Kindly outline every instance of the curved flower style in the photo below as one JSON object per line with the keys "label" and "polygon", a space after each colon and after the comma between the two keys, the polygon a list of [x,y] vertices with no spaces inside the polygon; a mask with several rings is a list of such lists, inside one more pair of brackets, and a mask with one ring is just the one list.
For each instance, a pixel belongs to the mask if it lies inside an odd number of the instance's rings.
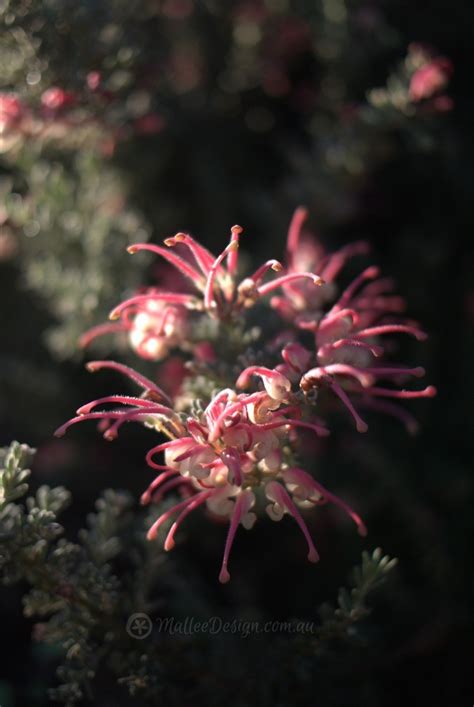
{"label": "curved flower style", "polygon": [[[333,307],[314,327],[317,365],[304,373],[300,382],[301,389],[306,393],[325,384],[338,396],[352,414],[359,432],[367,432],[367,425],[357,412],[345,391],[360,394],[362,404],[367,407],[394,415],[402,420],[411,432],[416,431],[416,421],[398,405],[379,402],[378,398],[405,399],[419,397],[432,397],[436,391],[432,385],[416,392],[378,386],[377,382],[382,379],[394,383],[403,382],[410,377],[422,377],[426,371],[421,367],[407,367],[397,364],[386,365],[375,363],[383,354],[382,338],[388,335],[404,333],[414,336],[418,340],[426,340],[426,334],[413,323],[384,323],[386,308],[390,311],[388,301],[397,299],[382,296],[385,285],[383,280],[377,280],[378,268],[368,268],[347,288]],[[366,280],[374,279],[373,284],[365,287],[362,293],[355,295],[359,286]],[[344,380],[344,387],[339,383]]]}
{"label": "curved flower style", "polygon": [[[411,335],[421,342],[428,337],[417,325],[400,316],[394,322],[393,315],[399,315],[405,308],[405,301],[392,293],[394,283],[388,278],[382,278],[377,267],[368,267],[337,297],[334,281],[349,258],[369,252],[366,242],[354,243],[330,255],[325,255],[317,242],[309,236],[302,238],[302,229],[308,214],[306,209],[300,207],[295,212],[289,230],[287,244],[287,259],[290,271],[297,273],[299,268],[311,267],[318,271],[326,284],[321,290],[315,293],[307,289],[303,281],[284,285],[284,297],[273,298],[271,304],[283,317],[292,319],[298,328],[313,333],[315,345],[314,353],[304,350],[304,366],[300,359],[296,366],[279,366],[294,382],[295,378],[306,395],[326,385],[342,401],[353,417],[359,432],[367,432],[367,424],[358,414],[347,393],[356,394],[361,405],[366,408],[389,414],[400,419],[411,434],[417,431],[417,421],[400,406],[379,398],[406,399],[420,397],[432,397],[437,392],[432,385],[418,391],[399,390],[377,386],[379,380],[388,380],[393,383],[403,382],[412,377],[423,377],[423,367],[404,367],[400,364],[387,366],[378,363],[384,352],[381,340],[387,336],[401,333]],[[323,309],[331,299],[336,301],[327,312]],[[285,349],[281,354],[285,360]]]}
{"label": "curved flower style", "polygon": [[323,288],[317,289],[309,287],[306,281],[296,279],[283,284],[283,296],[274,296],[271,301],[271,306],[279,312],[282,317],[289,320],[304,321],[313,318],[319,318],[321,310],[328,302],[334,299],[336,290],[335,280],[347,261],[354,256],[367,253],[369,249],[368,244],[364,241],[359,241],[349,245],[332,254],[326,254],[323,248],[315,238],[303,230],[308,214],[307,208],[299,207],[295,210],[289,227],[286,248],[286,265],[288,273],[295,276],[302,272],[307,271],[317,272],[325,284]]}
{"label": "curved flower style", "polygon": [[243,229],[239,226],[232,226],[230,243],[217,258],[187,234],[180,233],[164,241],[168,248],[181,244],[187,248],[193,262],[186,259],[161,246],[143,243],[130,246],[127,251],[132,254],[141,251],[150,251],[160,256],[177,270],[179,275],[190,281],[199,294],[151,288],[124,301],[111,312],[110,319],[121,321],[101,324],[90,329],[80,338],[80,345],[85,348],[97,337],[111,333],[128,332],[131,345],[137,354],[143,358],[158,361],[166,357],[172,348],[181,347],[186,341],[188,332],[187,321],[189,310],[203,312],[219,320],[230,320],[254,305],[256,301],[278,288],[300,281],[311,282],[310,288],[323,284],[323,279],[311,272],[291,272],[264,284],[263,279],[269,271],[281,272],[283,266],[275,259],[268,260],[250,276],[237,283],[239,239]]}
{"label": "curved flower style", "polygon": [[[273,382],[269,387],[275,398],[265,391],[239,395],[229,388],[217,393],[200,416],[179,417],[169,406],[166,394],[152,382],[131,369],[115,362],[97,361],[88,364],[89,370],[94,371],[104,368],[114,369],[130,378],[144,390],[141,397],[114,395],[96,400],[79,408],[77,417],[71,419],[55,432],[60,437],[74,423],[97,419],[105,429],[106,439],[114,439],[124,422],[139,421],[164,433],[171,439],[150,449],[146,457],[149,466],[160,472],[142,496],[142,503],[157,502],[171,489],[180,488],[184,499],[158,517],[148,532],[149,540],[155,539],[161,526],[175,514],[179,513],[164,541],[165,550],[172,550],[177,529],[190,512],[204,504],[212,514],[228,519],[230,523],[219,580],[224,583],[229,580],[228,562],[236,530],[240,524],[249,530],[257,519],[257,501],[264,501],[269,518],[275,521],[281,520],[285,514],[291,515],[299,525],[308,545],[308,560],[315,562],[320,559],[298,507],[306,508],[330,501],[341,507],[357,525],[360,534],[366,535],[366,528],[359,516],[343,501],[329,492],[306,472],[292,464],[289,450],[295,430],[307,427],[322,436],[329,433],[322,425],[300,419],[298,409],[279,387],[279,374],[271,371],[252,371]],[[107,403],[122,406],[112,410],[96,410]],[[156,463],[155,458],[162,451],[165,456],[165,464]]]}
{"label": "curved flower style", "polygon": [[[360,394],[364,406],[399,417],[413,433],[417,423],[400,406],[378,402],[380,397],[405,399],[419,397],[432,397],[435,393],[434,386],[429,386],[417,392],[380,387],[375,384],[381,379],[395,383],[407,380],[410,376],[421,377],[426,373],[422,367],[405,367],[393,364],[386,366],[375,362],[384,355],[382,340],[384,336],[405,333],[421,341],[426,339],[427,335],[413,323],[386,321],[387,315],[403,307],[403,301],[384,292],[391,287],[391,283],[379,277],[378,268],[370,267],[363,271],[345,290],[330,310],[317,323],[306,322],[304,328],[311,329],[314,333],[317,365],[304,373],[299,384],[305,393],[326,384],[340,398],[353,416],[358,431],[365,433],[367,426],[353,406],[346,391]],[[344,380],[344,387],[339,383]]]}
{"label": "curved flower style", "polygon": [[194,258],[195,263],[191,265],[182,258],[166,249],[152,244],[136,244],[129,247],[128,251],[132,254],[142,250],[148,250],[163,257],[193,284],[198,294],[184,294],[173,292],[157,292],[134,296],[119,305],[111,312],[110,318],[114,320],[123,316],[130,308],[154,300],[165,302],[193,310],[204,311],[211,316],[220,320],[227,320],[253,305],[260,298],[292,281],[310,280],[313,285],[323,285],[323,279],[311,272],[288,273],[267,283],[262,283],[264,276],[271,270],[278,272],[282,270],[281,264],[272,258],[259,267],[252,275],[237,283],[238,257],[239,240],[243,229],[238,225],[231,227],[231,239],[220,255],[216,257],[187,234],[181,233],[165,240],[165,245],[171,248],[179,244],[187,247]]}
{"label": "curved flower style", "polygon": [[151,288],[128,299],[113,309],[109,319],[121,321],[102,324],[92,328],[81,337],[80,343],[83,348],[87,346],[96,338],[108,333],[128,332],[132,348],[143,358],[158,361],[166,357],[172,348],[179,347],[186,341],[188,331],[186,325],[189,310],[203,312],[220,321],[230,320],[255,304],[257,300],[278,289],[304,280],[313,290],[315,285],[323,285],[323,279],[311,272],[290,272],[266,283],[261,282],[269,271],[280,272],[283,268],[277,260],[270,259],[238,284],[237,280],[239,239],[243,229],[239,226],[232,226],[230,243],[217,258],[187,234],[181,233],[164,240],[169,249],[180,244],[187,248],[192,262],[161,246],[143,243],[130,246],[127,251],[132,254],[141,251],[150,251],[160,256],[177,270],[180,276],[191,282],[198,294],[158,288]]}
{"label": "curved flower style", "polygon": [[[387,337],[404,333],[423,341],[427,334],[403,316],[404,301],[393,293],[392,281],[381,277],[377,267],[368,267],[338,294],[335,281],[349,257],[368,252],[366,243],[357,243],[326,256],[317,242],[302,232],[307,210],[298,208],[289,229],[285,272],[272,280],[262,282],[269,271],[282,272],[283,266],[275,259],[268,260],[250,276],[238,281],[238,248],[242,227],[233,226],[229,243],[217,258],[186,233],[165,240],[165,246],[138,244],[128,247],[131,254],[145,249],[159,255],[192,285],[195,294],[173,283],[170,289],[150,289],[119,304],[110,315],[116,322],[104,324],[84,334],[83,343],[110,331],[128,331],[131,345],[143,359],[162,360],[176,347],[188,356],[185,394],[175,389],[172,396],[134,370],[117,362],[95,361],[87,364],[90,371],[108,368],[126,376],[143,390],[140,396],[110,395],[82,406],[74,417],[56,431],[59,436],[75,423],[96,419],[106,439],[113,440],[125,422],[141,422],[166,437],[146,454],[147,464],[158,473],[142,496],[142,503],[158,502],[172,490],[181,494],[181,501],[158,517],[147,534],[152,541],[166,522],[176,517],[163,542],[166,550],[173,548],[176,531],[189,513],[203,505],[214,518],[228,519],[229,528],[219,580],[229,581],[229,557],[238,526],[252,527],[263,508],[274,522],[291,514],[307,540],[309,561],[319,558],[301,511],[326,502],[335,503],[351,517],[362,535],[367,531],[360,517],[342,500],[332,494],[299,465],[297,453],[298,432],[303,428],[322,436],[330,433],[317,414],[319,405],[318,390],[328,389],[348,408],[359,432],[366,432],[367,424],[358,411],[359,407],[390,414],[404,422],[410,432],[415,430],[416,421],[393,400],[433,396],[436,389],[404,390],[404,381],[424,375],[424,369],[382,362]],[[267,319],[263,306],[257,350],[246,344],[247,310],[279,288],[281,293],[267,302]],[[206,317],[214,322],[211,327],[200,326]],[[238,336],[231,337],[234,325]]]}

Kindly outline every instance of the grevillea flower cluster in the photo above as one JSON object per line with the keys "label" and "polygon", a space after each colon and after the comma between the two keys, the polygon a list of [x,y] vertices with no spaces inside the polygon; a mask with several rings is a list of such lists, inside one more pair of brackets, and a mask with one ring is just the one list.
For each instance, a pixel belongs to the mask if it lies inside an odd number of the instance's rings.
{"label": "grevillea flower cluster", "polygon": [[104,88],[101,73],[93,70],[87,76],[81,91],[73,92],[58,86],[52,86],[43,91],[36,101],[29,101],[13,92],[0,92],[0,153],[5,152],[17,146],[27,139],[38,141],[64,141],[77,139],[82,132],[83,137],[95,137],[104,155],[113,154],[116,144],[134,135],[149,135],[161,133],[165,126],[165,120],[158,112],[139,111],[132,116],[125,110],[121,116],[121,122],[109,116],[118,100],[118,94]]}
{"label": "grevillea flower cluster", "polygon": [[[100,398],[80,407],[75,416],[56,431],[60,436],[73,424],[94,419],[107,440],[115,439],[125,422],[138,422],[154,430],[163,438],[146,454],[146,462],[156,475],[141,497],[142,504],[159,503],[171,493],[179,494],[179,501],[160,515],[148,531],[149,540],[154,540],[162,526],[167,526],[163,548],[172,550],[178,528],[191,512],[203,506],[211,518],[228,520],[229,526],[219,578],[221,582],[229,581],[229,557],[238,527],[251,528],[259,515],[265,514],[277,522],[288,514],[298,524],[307,544],[309,561],[316,562],[319,556],[304,518],[306,511],[328,502],[336,505],[351,518],[362,536],[367,529],[356,511],[320,483],[300,459],[300,435],[304,432],[324,438],[330,431],[321,414],[345,409],[360,433],[368,430],[367,413],[386,413],[402,421],[411,433],[416,430],[416,421],[399,401],[435,395],[432,385],[418,390],[405,387],[410,380],[424,376],[424,369],[384,360],[398,335],[407,335],[421,341],[427,337],[417,324],[404,316],[405,301],[393,292],[393,283],[372,264],[341,289],[337,282],[348,260],[369,253],[367,243],[358,242],[328,254],[305,228],[306,210],[298,207],[290,225],[284,262],[269,259],[249,275],[241,277],[238,254],[243,228],[233,225],[228,243],[217,257],[188,234],[180,233],[165,240],[164,245],[132,244],[128,252],[152,251],[190,283],[178,289],[157,286],[138,293],[116,306],[110,316],[112,321],[94,328],[82,337],[85,346],[101,335],[125,331],[134,351],[144,359],[159,361],[178,355],[187,362],[188,376],[169,394],[154,381],[120,362],[95,360],[86,365],[91,372],[109,368],[129,378],[141,391],[135,396],[118,394]],[[208,393],[199,394],[203,378],[208,380]]]}

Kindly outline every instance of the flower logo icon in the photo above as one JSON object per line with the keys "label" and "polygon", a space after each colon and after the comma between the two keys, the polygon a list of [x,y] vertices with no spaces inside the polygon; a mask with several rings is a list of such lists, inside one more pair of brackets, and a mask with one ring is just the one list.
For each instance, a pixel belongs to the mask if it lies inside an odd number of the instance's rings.
{"label": "flower logo icon", "polygon": [[133,613],[128,619],[126,626],[126,631],[132,638],[140,640],[147,638],[151,634],[152,628],[152,622],[149,616],[144,613]]}

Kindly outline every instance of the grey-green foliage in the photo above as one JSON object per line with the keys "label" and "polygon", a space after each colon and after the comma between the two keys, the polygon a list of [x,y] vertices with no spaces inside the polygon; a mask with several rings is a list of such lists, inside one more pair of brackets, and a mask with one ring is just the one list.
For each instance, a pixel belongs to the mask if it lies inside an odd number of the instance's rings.
{"label": "grey-green foliage", "polygon": [[25,467],[31,458],[32,450],[15,442],[8,448],[1,451],[0,458],[3,468],[0,473],[0,490],[3,501],[0,513],[0,562],[3,582],[8,583],[22,579],[30,583],[31,589],[24,598],[24,608],[26,616],[46,618],[45,622],[38,624],[36,637],[41,640],[59,644],[64,651],[65,661],[57,672],[61,684],[54,692],[54,696],[67,704],[72,704],[86,694],[97,666],[113,640],[123,633],[123,623],[118,617],[125,604],[119,601],[120,581],[113,573],[109,561],[122,549],[118,539],[124,523],[129,521],[125,512],[131,505],[131,498],[128,494],[109,491],[97,502],[97,512],[88,518],[88,528],[80,533],[82,544],[70,542],[63,537],[64,531],[57,518],[70,502],[70,494],[63,488],[40,487],[34,495],[26,497],[29,489],[25,481],[30,473]]}
{"label": "grey-green foliage", "polygon": [[370,612],[367,600],[370,593],[382,585],[388,574],[397,565],[397,559],[384,555],[379,547],[370,554],[366,551],[362,552],[362,563],[354,568],[350,578],[349,587],[343,587],[339,590],[336,607],[326,604],[321,607],[319,612],[323,623],[318,633],[320,639],[329,639],[345,637],[350,635],[350,627],[355,623],[366,617]]}
{"label": "grey-green foliage", "polygon": [[28,487],[27,480],[30,475],[30,470],[26,468],[35,451],[26,445],[13,442],[9,448],[0,448],[0,500],[1,508],[27,493]]}
{"label": "grey-green foliage", "polygon": [[17,159],[16,169],[20,167],[25,184],[10,178],[4,186],[6,212],[18,239],[21,266],[26,284],[46,306],[56,321],[46,334],[48,343],[55,353],[63,358],[73,355],[78,346],[78,337],[88,328],[107,319],[108,311],[121,300],[125,293],[136,287],[143,274],[139,267],[131,267],[125,249],[130,242],[147,240],[149,233],[142,217],[124,205],[125,197],[119,179],[99,156],[86,150],[54,160],[45,148],[34,151],[30,149],[23,149]]}
{"label": "grey-green foliage", "polygon": [[[132,496],[125,492],[106,490],[96,503],[96,511],[88,516],[86,528],[79,531],[77,543],[66,539],[59,517],[71,501],[67,489],[42,486],[30,496],[27,482],[33,449],[15,442],[0,452],[0,566],[4,584],[25,579],[31,588],[23,599],[25,615],[38,620],[34,630],[34,639],[55,645],[63,657],[57,672],[59,685],[51,691],[52,698],[69,706],[86,699],[98,699],[96,676],[102,669],[127,691],[131,698],[152,701],[167,695],[169,699],[188,699],[187,686],[182,684],[182,675],[202,675],[190,694],[204,695],[213,685],[212,671],[202,669],[211,653],[222,655],[226,648],[226,636],[188,636],[178,640],[172,635],[150,636],[148,641],[138,641],[124,630],[129,616],[140,610],[153,617],[169,613],[211,615],[214,609],[206,600],[199,597],[199,582],[193,581],[191,568],[185,583],[173,569],[173,565],[153,544],[146,541],[145,529],[153,518],[134,509]],[[280,651],[296,676],[301,660],[316,661],[335,640],[345,642],[353,639],[353,625],[369,614],[368,595],[382,583],[395,564],[378,549],[371,554],[364,553],[361,565],[355,568],[349,589],[340,589],[336,607],[326,606],[321,609],[322,622],[311,633],[275,637],[272,650]],[[171,598],[165,602],[167,588]]]}

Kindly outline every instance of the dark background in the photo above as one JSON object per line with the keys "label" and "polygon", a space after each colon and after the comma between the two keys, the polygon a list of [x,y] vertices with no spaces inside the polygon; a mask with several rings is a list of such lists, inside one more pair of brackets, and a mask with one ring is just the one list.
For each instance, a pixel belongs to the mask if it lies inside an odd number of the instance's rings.
{"label": "dark background", "polygon": [[[88,115],[98,116],[106,136],[122,127],[125,134],[106,155],[85,139],[75,144],[70,133],[50,142],[28,137],[2,157],[3,192],[9,209],[2,228],[14,244],[12,255],[1,260],[0,439],[3,445],[15,438],[39,448],[33,474],[35,482],[70,487],[74,500],[64,522],[73,537],[103,487],[126,488],[138,496],[150,477],[142,460],[151,436],[146,430],[128,430],[111,446],[86,425],[54,442],[52,433],[81,403],[110,391],[116,378],[88,376],[74,347],[78,334],[94,323],[138,281],[153,281],[153,267],[128,260],[123,246],[137,238],[131,209],[153,241],[187,228],[212,250],[222,248],[232,223],[245,226],[244,249],[254,259],[281,257],[292,209],[304,202],[311,210],[311,225],[330,248],[364,237],[373,245],[371,259],[396,279],[412,314],[431,333],[427,344],[406,347],[406,358],[424,366],[439,396],[410,406],[422,425],[415,439],[390,420],[372,418],[368,439],[359,439],[342,421],[318,457],[321,476],[336,491],[344,491],[367,520],[370,535],[362,542],[335,516],[324,516],[313,525],[323,561],[315,568],[303,563],[296,530],[262,522],[249,534],[240,535],[233,554],[233,583],[223,588],[214,579],[226,528],[209,529],[207,521],[194,521],[174,560],[177,574],[214,614],[242,615],[252,606],[261,618],[314,617],[317,605],[334,595],[363,548],[381,547],[400,561],[395,576],[374,600],[374,611],[367,623],[367,647],[328,667],[320,663],[305,694],[296,693],[304,704],[339,705],[472,704],[473,579],[472,562],[474,480],[472,474],[472,381],[474,296],[471,275],[473,124],[472,76],[474,11],[467,3],[417,2],[348,3],[343,37],[324,17],[321,3],[289,3],[275,27],[271,16],[255,20],[270,41],[261,51],[273,57],[278,38],[295,19],[307,26],[296,46],[277,57],[286,67],[290,90],[280,96],[267,95],[259,79],[240,84],[230,96],[222,87],[222,69],[233,64],[237,73],[256,60],[248,47],[237,62],[231,44],[241,3],[192,3],[189,16],[169,19],[163,4],[90,2],[74,10],[69,4],[18,2],[14,24],[41,40],[37,55],[48,60],[39,86],[24,88],[31,57],[7,77],[4,90],[17,91],[34,109],[41,91],[54,84],[78,93]],[[446,90],[455,105],[449,113],[424,112],[410,117],[375,109],[370,119],[345,124],[343,106],[367,105],[367,90],[385,85],[413,42],[425,43],[454,63],[454,74]],[[55,658],[30,641],[32,623],[22,617],[23,586],[2,589],[1,618],[5,652],[0,669],[1,705],[46,704],[45,689],[54,682]],[[34,219],[45,197],[55,214],[96,208],[90,184],[105,189],[111,174],[120,196],[108,226],[113,238],[86,245],[82,230],[72,241],[58,216],[34,238],[25,237],[25,219]],[[259,673],[264,682],[272,656],[269,643],[255,637],[245,646],[229,645],[228,686],[237,685],[247,671]],[[120,62],[120,47],[134,48],[129,77],[108,104],[81,92],[85,74],[97,67],[110,81]],[[194,47],[197,37],[206,70],[202,82],[184,93],[164,56],[177,44]],[[164,115],[166,127],[155,134],[142,133],[126,105],[137,84],[151,96],[151,110]],[[75,189],[70,201],[62,194],[44,197],[48,181],[29,177],[38,160],[50,170],[59,164]],[[97,305],[84,310],[83,297],[96,268],[102,278]],[[333,142],[341,152],[343,168],[330,168],[322,159],[327,144]],[[327,37],[337,49],[334,60],[324,61],[315,49]],[[10,206],[19,192],[32,211],[25,218]],[[346,167],[353,149],[363,164],[355,174]],[[338,79],[344,87],[337,99],[323,88]],[[113,41],[105,40],[103,29],[112,23],[121,30]],[[3,55],[10,58],[6,11]],[[93,164],[78,168],[78,158],[92,153]],[[56,281],[47,268],[48,258],[58,264]],[[140,369],[152,376],[155,369],[147,364]],[[276,704],[291,704],[290,692]],[[259,3],[247,3],[251,17]],[[299,683],[296,676],[288,676],[288,686]],[[131,354],[113,352],[123,360]]]}

